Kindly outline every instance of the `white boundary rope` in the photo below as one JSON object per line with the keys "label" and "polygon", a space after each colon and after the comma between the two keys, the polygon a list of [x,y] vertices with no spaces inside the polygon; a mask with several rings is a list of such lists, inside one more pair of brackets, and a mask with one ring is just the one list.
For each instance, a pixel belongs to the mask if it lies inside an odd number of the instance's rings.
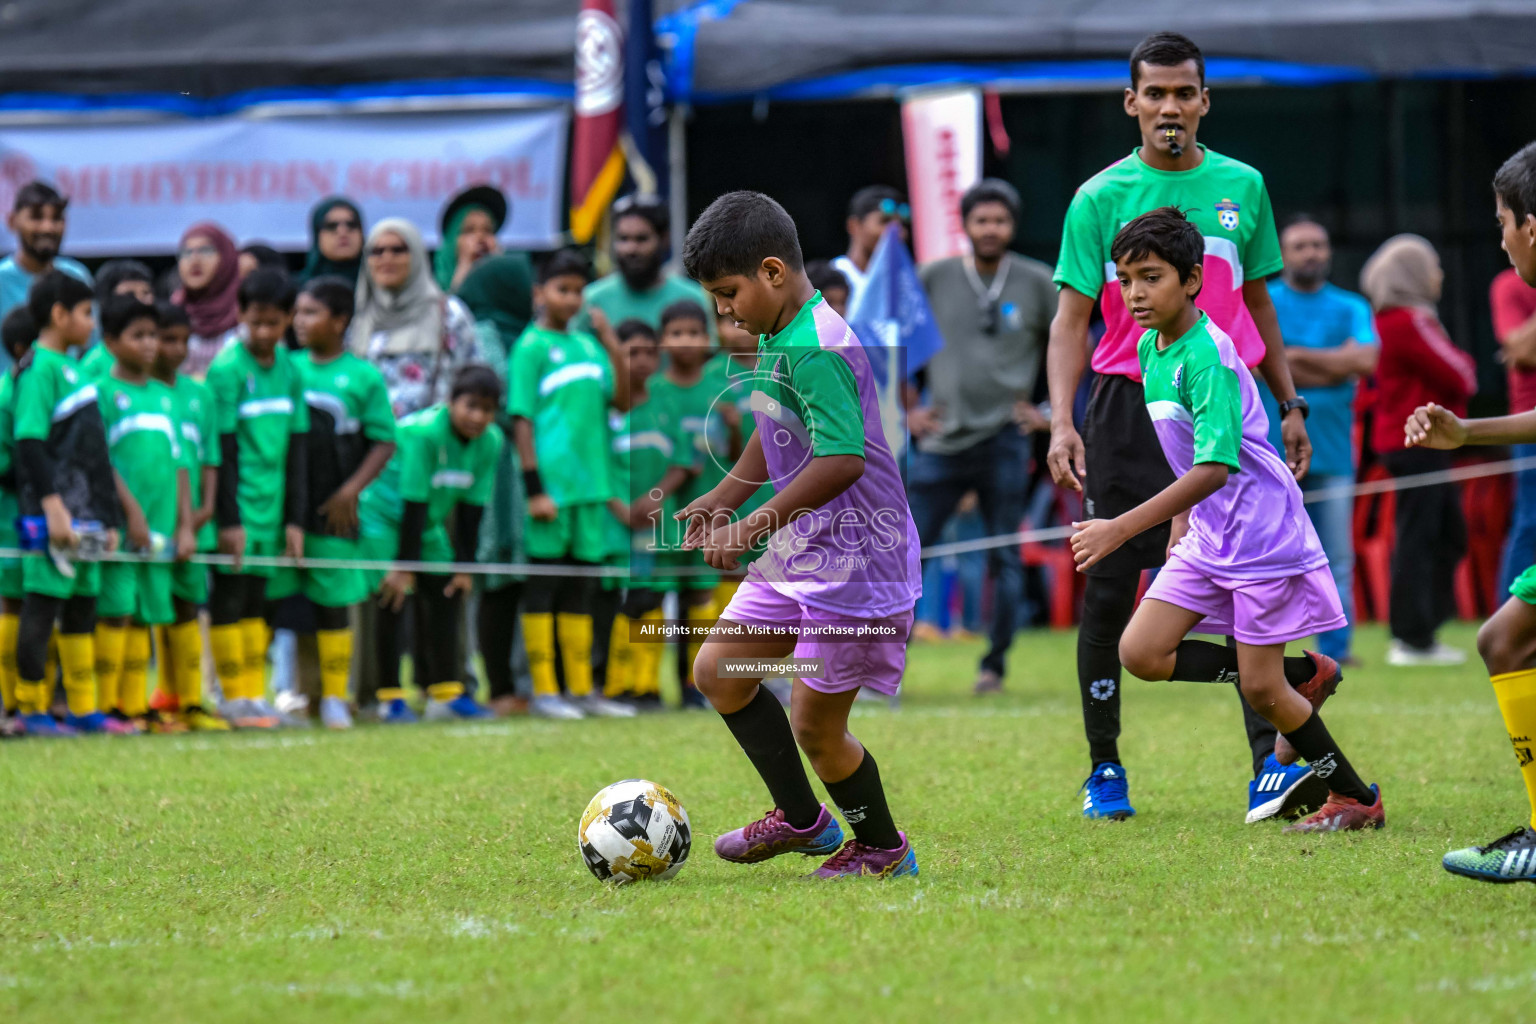
{"label": "white boundary rope", "polygon": [[[295,560],[282,556],[251,556],[241,559],[242,565],[259,568],[398,570],[435,575],[536,576],[627,578],[633,574],[627,566],[583,566],[525,563],[474,563],[310,558]],[[1340,485],[1305,493],[1305,503],[1384,493],[1513,473],[1536,467],[1536,455],[1382,480]],[[1062,540],[1076,532],[1068,525],[933,545],[921,550],[923,560],[1019,545],[1023,543]],[[174,560],[165,556],[152,557],[130,552],[102,553],[95,561],[170,564]],[[702,566],[671,566],[648,573],[665,577],[718,576],[721,571]],[[196,554],[189,561],[194,564],[234,567],[235,557],[221,554]],[[0,547],[0,558],[43,557],[47,552]]]}

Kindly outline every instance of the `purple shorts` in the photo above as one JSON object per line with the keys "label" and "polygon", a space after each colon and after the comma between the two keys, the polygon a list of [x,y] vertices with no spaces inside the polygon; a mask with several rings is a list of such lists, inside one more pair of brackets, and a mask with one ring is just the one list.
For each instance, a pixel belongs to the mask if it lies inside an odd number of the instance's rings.
{"label": "purple shorts", "polygon": [[914,621],[913,609],[877,619],[859,618],[801,604],[749,573],[721,614],[721,618],[746,625],[800,631],[792,657],[799,659],[824,659],[824,671],[819,677],[799,676],[810,688],[826,693],[841,693],[865,687],[892,697],[898,693],[904,671],[907,641]]}
{"label": "purple shorts", "polygon": [[1195,631],[1230,636],[1249,646],[1282,644],[1348,625],[1330,570],[1326,565],[1298,576],[1271,580],[1244,580],[1212,577],[1183,560],[1177,547],[1144,595],[1205,616]]}

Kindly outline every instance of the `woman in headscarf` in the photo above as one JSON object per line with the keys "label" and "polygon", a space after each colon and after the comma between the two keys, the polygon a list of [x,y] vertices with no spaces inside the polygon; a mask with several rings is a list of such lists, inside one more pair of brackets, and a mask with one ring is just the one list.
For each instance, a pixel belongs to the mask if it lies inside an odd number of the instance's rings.
{"label": "woman in headscarf", "polygon": [[357,281],[356,314],[348,334],[351,350],[375,364],[385,377],[396,418],[447,399],[455,370],[479,357],[472,315],[458,298],[446,296],[433,279],[425,247],[418,229],[402,218],[388,218],[378,223],[368,234],[363,271]]}
{"label": "woman in headscarf", "polygon": [[237,291],[239,283],[238,252],[234,240],[219,226],[210,222],[199,222],[186,230],[179,245],[177,270],[181,285],[171,299],[186,309],[193,331],[182,371],[200,380],[215,356],[236,333],[238,321]]}
{"label": "woman in headscarf", "polygon": [[508,207],[504,194],[491,186],[481,185],[464,190],[453,197],[445,207],[440,220],[441,244],[434,256],[434,277],[440,288],[447,292],[456,292],[478,260],[502,252],[497,236],[506,219]]}
{"label": "woman in headscarf", "polygon": [[[511,350],[533,316],[533,268],[526,253],[511,253],[483,258],[466,276],[457,293],[473,315],[482,357],[506,380]],[[521,579],[509,577],[481,576],[476,623],[478,645],[483,661],[489,690],[488,703],[499,716],[525,712],[527,703],[516,691],[513,664],[519,656],[516,632],[521,591]],[[476,560],[487,563],[517,563],[523,561],[522,524],[525,497],[515,445],[505,444],[482,522]],[[501,427],[508,429],[511,420],[503,414]]]}
{"label": "woman in headscarf", "polygon": [[[1403,447],[1403,424],[1417,406],[1433,402],[1465,416],[1468,397],[1476,390],[1476,364],[1470,355],[1452,343],[1436,313],[1444,276],[1438,255],[1427,239],[1404,233],[1387,240],[1367,262],[1361,274],[1361,288],[1372,303],[1380,346],[1372,442],[1385,467],[1397,478],[1451,468],[1451,454],[1445,451]],[[1449,483],[1403,489],[1396,493],[1395,544],[1391,572],[1389,665],[1443,665],[1464,662],[1466,653],[1436,641],[1436,631],[1454,610],[1454,571],[1466,548],[1467,535],[1458,486]]]}
{"label": "woman in headscarf", "polygon": [[345,197],[334,196],[323,200],[312,209],[310,216],[311,244],[304,266],[297,279],[301,283],[320,276],[338,276],[355,285],[361,269],[364,240],[362,215],[358,207]]}

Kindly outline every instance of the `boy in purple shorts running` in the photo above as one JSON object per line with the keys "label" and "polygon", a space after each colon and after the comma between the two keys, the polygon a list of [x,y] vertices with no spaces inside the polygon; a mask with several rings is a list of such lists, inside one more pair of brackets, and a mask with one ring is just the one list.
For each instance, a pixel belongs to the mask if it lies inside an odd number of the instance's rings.
{"label": "boy in purple shorts running", "polygon": [[[1088,568],[1148,528],[1173,520],[1173,541],[1166,565],[1151,585],[1120,641],[1120,660],[1134,675],[1147,680],[1203,678],[1191,663],[1231,658],[1245,700],[1282,734],[1276,756],[1283,762],[1301,756],[1330,787],[1324,807],[1286,831],[1314,832],[1381,828],[1386,822],[1378,787],[1364,783],[1335,743],[1317,712],[1339,681],[1316,674],[1298,686],[1312,662],[1284,657],[1286,643],[1346,624],[1322,547],[1304,510],[1301,492],[1289,470],[1265,441],[1269,428],[1253,379],[1228,336],[1193,303],[1202,286],[1202,233],[1175,207],[1163,207],[1132,220],[1115,238],[1110,253],[1128,311],[1145,331],[1137,347],[1147,406],[1162,448],[1177,479],[1154,497],[1118,517],[1078,523],[1072,544],[1079,569]],[[1198,627],[1199,631],[1234,636],[1237,650],[1184,638]]]}
{"label": "boy in purple shorts running", "polygon": [[[750,402],[757,429],[727,477],[676,515],[687,523],[683,547],[703,549],[707,564],[724,572],[736,569],[744,552],[766,539],[768,548],[754,562],[697,656],[694,678],[765,782],[775,806],[765,817],[719,837],[714,850],[726,861],[753,863],[786,853],[831,854],[814,877],[916,875],[918,868],[909,841],[895,828],[873,756],[848,732],[848,713],[861,686],[892,696],[899,688],[920,580],[919,547],[899,470],[883,431],[871,367],[857,337],[806,278],[795,224],[779,204],[758,192],[733,192],[716,199],[689,230],[683,251],[684,269],[714,296],[719,314],[760,338]],[[760,680],[782,672],[769,663],[790,656],[817,662],[796,668],[790,718]],[[855,835],[844,844],[842,828],[815,795],[799,758],[798,743]],[[731,515],[767,481],[774,483],[775,496],[740,520]]]}

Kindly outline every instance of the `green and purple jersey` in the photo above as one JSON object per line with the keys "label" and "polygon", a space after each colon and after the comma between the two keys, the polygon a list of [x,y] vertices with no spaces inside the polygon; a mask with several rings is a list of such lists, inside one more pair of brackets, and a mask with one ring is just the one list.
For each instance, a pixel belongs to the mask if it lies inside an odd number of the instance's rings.
{"label": "green and purple jersey", "polygon": [[1304,507],[1302,493],[1291,473],[1268,442],[1268,422],[1252,375],[1239,357],[1233,340],[1204,314],[1186,334],[1159,350],[1159,332],[1146,330],[1137,346],[1147,408],[1168,464],[1177,477],[1199,464],[1220,463],[1232,471],[1223,487],[1192,507],[1189,530],[1178,546],[1181,558],[1213,578],[1248,580],[1285,579],[1328,565],[1326,556]]}

